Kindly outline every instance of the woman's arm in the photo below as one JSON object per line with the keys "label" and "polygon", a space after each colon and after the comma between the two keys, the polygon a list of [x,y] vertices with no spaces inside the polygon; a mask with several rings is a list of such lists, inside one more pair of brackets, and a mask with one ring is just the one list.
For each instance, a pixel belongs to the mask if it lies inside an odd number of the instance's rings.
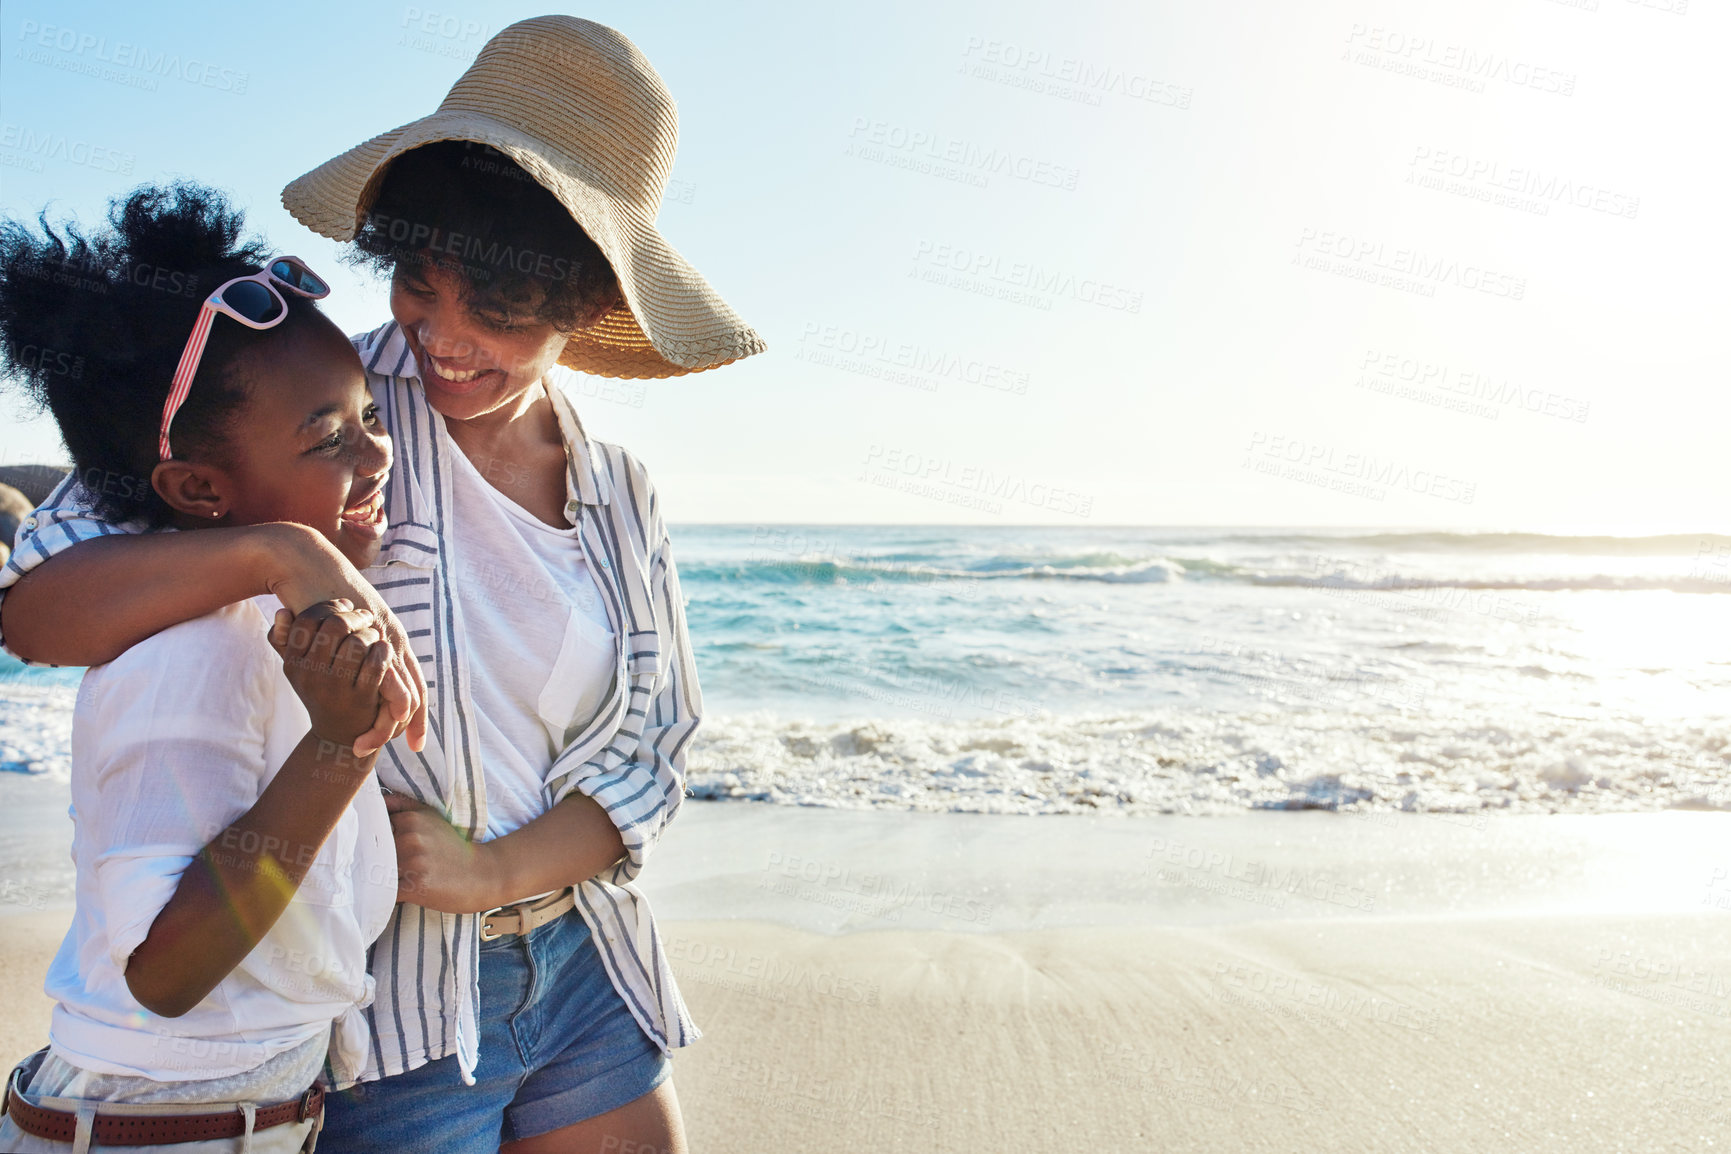
{"label": "woman's arm", "polygon": [[360,751],[372,752],[406,727],[411,748],[419,750],[425,742],[425,685],[404,630],[376,591],[327,539],[306,525],[282,522],[174,533],[132,533],[92,538],[55,553],[26,572],[0,599],[0,633],[14,652],[27,660],[65,665],[92,665],[110,661],[136,643],[168,627],[256,595],[274,593],[295,614],[320,601],[343,599],[371,611],[382,624],[393,656],[381,691],[385,704],[374,726],[355,743]]}
{"label": "woman's arm", "polygon": [[25,659],[64,665],[93,665],[110,661],[133,645],[167,627],[269,591],[268,582],[288,567],[282,559],[299,554],[303,564],[317,548],[310,527],[286,524],[267,524],[196,532],[128,534],[94,538],[53,554],[21,577],[0,604],[0,629],[11,648]]}
{"label": "woman's arm", "polygon": [[636,506],[648,510],[646,540],[651,543],[649,583],[663,666],[660,683],[647,705],[634,750],[628,756],[576,765],[557,760],[549,777],[555,804],[544,814],[506,836],[482,843],[471,843],[435,809],[405,797],[387,796],[399,858],[399,900],[446,912],[478,912],[503,903],[589,879],[620,864],[625,881],[634,878],[683,800],[686,751],[704,710],[678,573],[656,492],[640,465],[633,470]]}
{"label": "woman's arm", "polygon": [[690,743],[702,720],[703,704],[684,608],[684,598],[666,529],[660,521],[652,488],[645,504],[650,510],[651,540],[660,540],[652,558],[650,584],[662,664],[660,679],[645,710],[635,747],[622,757],[612,756],[612,747],[581,765],[556,762],[550,779],[556,809],[580,794],[598,803],[620,835],[625,850],[620,880],[631,881],[641,873],[647,857],[684,801],[685,763]]}
{"label": "woman's arm", "polygon": [[129,989],[142,1007],[164,1017],[178,1017],[198,1005],[256,946],[288,906],[325,841],[370,772],[377,755],[358,758],[343,737],[360,731],[377,713],[377,693],[386,671],[388,650],[356,613],[316,606],[296,619],[291,631],[273,630],[272,641],[284,658],[285,672],[308,706],[314,727],[303,737],[250,809],[213,838],[188,865],[174,893],[126,964],[125,977]]}
{"label": "woman's arm", "polygon": [[446,913],[475,913],[519,899],[581,882],[612,867],[626,852],[617,827],[600,805],[587,796],[573,795],[510,834],[486,842],[472,843],[437,810],[406,796],[392,794],[385,798],[391,817],[398,858],[399,900]]}
{"label": "woman's arm", "polygon": [[592,878],[625,860],[628,876],[634,876],[683,799],[685,750],[701,718],[702,703],[683,605],[683,597],[665,528],[651,515],[659,543],[652,560],[650,585],[662,631],[662,651],[666,669],[631,757],[612,770],[598,771],[592,764],[574,768],[560,784],[550,810],[507,836],[472,844],[437,810],[403,796],[387,796],[399,858],[399,900],[446,912],[479,912],[510,901]]}

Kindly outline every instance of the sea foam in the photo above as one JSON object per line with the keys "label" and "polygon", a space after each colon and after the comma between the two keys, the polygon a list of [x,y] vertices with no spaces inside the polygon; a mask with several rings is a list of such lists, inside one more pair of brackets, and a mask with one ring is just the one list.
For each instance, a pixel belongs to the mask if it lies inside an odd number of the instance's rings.
{"label": "sea foam", "polygon": [[707,718],[688,760],[688,786],[695,797],[831,807],[1030,814],[1117,812],[1219,814],[1264,809],[1379,810],[1458,814],[1640,811],[1674,808],[1731,809],[1731,748],[1722,732],[1684,723],[1667,727],[1530,715],[1441,726],[1404,724],[1397,718],[1326,711],[1272,711],[1208,716],[1168,711],[966,721],[885,718],[816,723],[760,713]]}

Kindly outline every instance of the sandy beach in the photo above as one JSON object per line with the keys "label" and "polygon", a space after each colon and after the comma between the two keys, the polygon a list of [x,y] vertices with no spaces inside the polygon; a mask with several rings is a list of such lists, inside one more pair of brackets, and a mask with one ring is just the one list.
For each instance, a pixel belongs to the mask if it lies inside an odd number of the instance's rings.
{"label": "sandy beach", "polygon": [[[1714,863],[1731,825],[1722,815],[1670,814],[1465,827],[1424,817],[1387,827],[1322,815],[1062,823],[715,806],[695,808],[659,863],[658,907],[684,991],[706,1036],[676,1058],[677,1082],[694,1151],[1583,1151],[1724,1149],[1731,1129],[1731,915],[1713,900],[1728,884]],[[1,1047],[8,1060],[38,1045],[48,1022],[40,977],[66,923],[65,910],[8,915],[0,942]],[[1053,878],[1092,898],[1083,917],[1047,902]],[[974,869],[946,869],[941,844],[963,849]],[[993,863],[1020,847],[1020,871]],[[937,874],[954,879],[947,893],[927,886]],[[719,921],[712,914],[744,908],[751,917]]]}

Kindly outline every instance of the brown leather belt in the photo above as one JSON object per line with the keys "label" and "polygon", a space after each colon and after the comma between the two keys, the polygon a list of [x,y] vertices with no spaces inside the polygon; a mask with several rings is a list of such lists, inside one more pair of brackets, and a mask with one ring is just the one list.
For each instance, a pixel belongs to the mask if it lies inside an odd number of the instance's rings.
{"label": "brown leather belt", "polygon": [[[155,1145],[233,1138],[245,1134],[245,1116],[238,1110],[209,1113],[177,1115],[96,1113],[92,1130],[93,1146]],[[42,1138],[69,1143],[75,1140],[78,1122],[76,1113],[36,1106],[25,1099],[17,1084],[22,1071],[17,1070],[7,1088],[4,1111],[23,1132]],[[302,1122],[321,1114],[325,1087],[317,1083],[296,1099],[257,1109],[253,1127],[254,1133],[283,1124]]]}
{"label": "brown leather belt", "polygon": [[533,900],[493,908],[480,914],[480,940],[487,941],[514,934],[524,934],[563,915],[576,907],[573,887],[566,888]]}

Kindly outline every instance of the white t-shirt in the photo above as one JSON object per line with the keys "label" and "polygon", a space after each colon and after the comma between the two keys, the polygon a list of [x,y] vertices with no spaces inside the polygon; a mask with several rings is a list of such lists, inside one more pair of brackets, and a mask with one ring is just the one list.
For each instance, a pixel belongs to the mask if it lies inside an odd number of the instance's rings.
{"label": "white t-shirt", "polygon": [[546,524],[498,491],[457,448],[452,478],[455,589],[461,603],[485,781],[488,840],[506,835],[546,812],[550,802],[545,780],[558,754],[610,698],[621,657],[601,594],[585,559],[577,527],[556,528]]}
{"label": "white t-shirt", "polygon": [[389,819],[375,780],[370,774],[314,859],[288,908],[245,959],[187,1014],[171,1019],[152,1014],[137,1003],[125,983],[124,968],[199,851],[251,807],[311,725],[308,714],[284,676],[266,636],[278,600],[265,595],[161,631],[84,675],[73,715],[71,784],[76,897],[74,920],[48,973],[45,990],[54,1001],[50,1050],[71,1065],[101,1074],[140,1076],[166,1082],[227,1078],[251,1069],[333,1027],[329,1052],[339,1079],[349,1081],[364,1065],[369,1039],[362,1008],[373,1000],[373,978],[366,973],[366,950],[388,923],[396,900],[396,863]]}

